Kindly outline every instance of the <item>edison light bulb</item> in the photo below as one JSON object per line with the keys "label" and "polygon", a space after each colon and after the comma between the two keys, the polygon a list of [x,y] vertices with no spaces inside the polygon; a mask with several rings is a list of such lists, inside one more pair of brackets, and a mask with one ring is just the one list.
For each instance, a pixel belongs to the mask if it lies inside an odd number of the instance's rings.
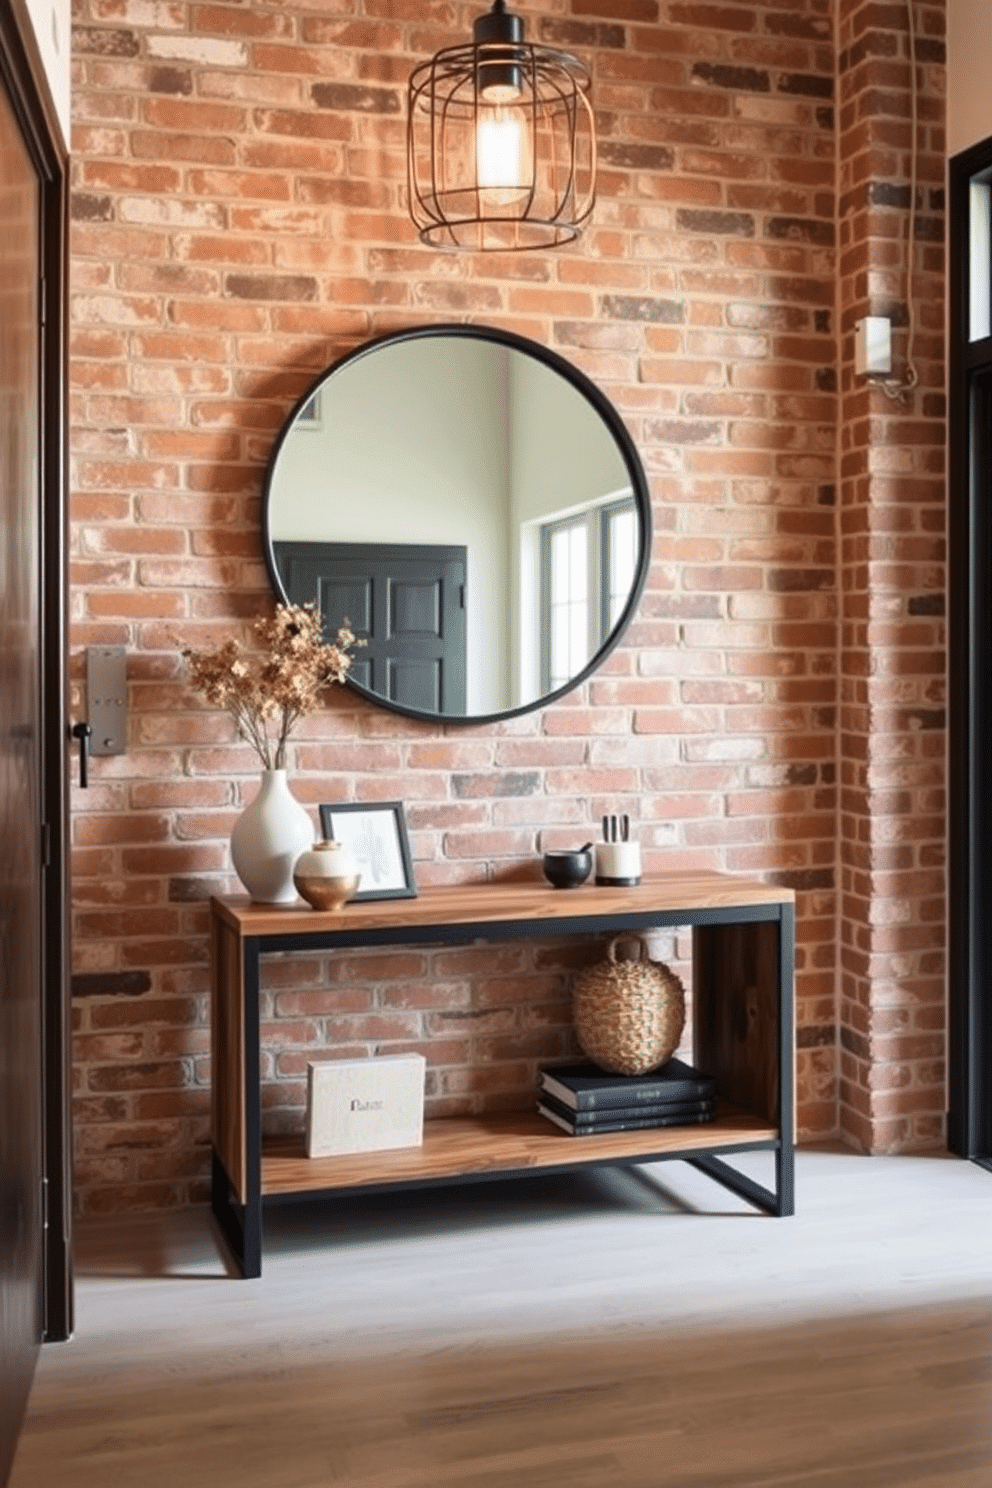
{"label": "edison light bulb", "polygon": [[530,190],[532,173],[528,133],[524,117],[520,111],[497,106],[486,110],[479,117],[477,128],[477,152],[478,184],[488,201],[496,205],[510,205]]}

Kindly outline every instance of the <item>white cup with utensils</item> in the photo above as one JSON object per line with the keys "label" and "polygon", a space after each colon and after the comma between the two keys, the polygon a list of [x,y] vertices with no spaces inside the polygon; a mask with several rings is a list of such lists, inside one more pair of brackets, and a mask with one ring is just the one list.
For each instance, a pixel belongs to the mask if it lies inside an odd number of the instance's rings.
{"label": "white cup with utensils", "polygon": [[628,841],[604,842],[595,845],[595,884],[602,886],[637,886],[641,881],[641,858],[640,843]]}

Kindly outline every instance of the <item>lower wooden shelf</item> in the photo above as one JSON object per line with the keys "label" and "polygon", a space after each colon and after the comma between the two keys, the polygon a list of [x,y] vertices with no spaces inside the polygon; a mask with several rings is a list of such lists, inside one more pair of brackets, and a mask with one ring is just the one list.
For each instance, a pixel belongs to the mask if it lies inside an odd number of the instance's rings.
{"label": "lower wooden shelf", "polygon": [[323,1158],[307,1158],[302,1137],[266,1138],[262,1146],[261,1189],[263,1196],[287,1196],[309,1192],[434,1181],[465,1176],[578,1165],[585,1163],[634,1161],[673,1156],[682,1151],[717,1151],[739,1145],[775,1144],[780,1136],[778,1127],[739,1109],[722,1105],[715,1120],[704,1124],[575,1137],[560,1131],[536,1113],[440,1119],[425,1123],[423,1146]]}

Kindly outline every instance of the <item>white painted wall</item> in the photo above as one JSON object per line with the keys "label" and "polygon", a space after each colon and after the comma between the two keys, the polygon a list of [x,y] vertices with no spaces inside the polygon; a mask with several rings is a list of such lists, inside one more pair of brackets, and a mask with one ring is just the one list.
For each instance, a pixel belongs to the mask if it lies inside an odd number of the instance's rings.
{"label": "white painted wall", "polygon": [[947,0],[947,126],[948,154],[952,156],[992,136],[992,0]]}
{"label": "white painted wall", "polygon": [[70,141],[71,17],[71,0],[26,0],[26,6],[67,149]]}
{"label": "white painted wall", "polygon": [[511,396],[512,422],[512,486],[514,514],[519,522],[547,521],[629,487],[629,474],[607,425],[591,411],[588,400],[557,373],[532,357],[519,357],[514,360]]}

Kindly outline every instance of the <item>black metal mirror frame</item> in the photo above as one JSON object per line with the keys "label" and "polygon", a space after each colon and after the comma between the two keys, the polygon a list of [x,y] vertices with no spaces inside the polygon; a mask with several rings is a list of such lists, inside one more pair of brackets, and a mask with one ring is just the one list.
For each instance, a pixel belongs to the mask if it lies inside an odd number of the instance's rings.
{"label": "black metal mirror frame", "polygon": [[280,603],[289,601],[276,565],[269,519],[272,485],[282,447],[306,404],[339,372],[359,360],[395,345],[428,338],[462,338],[495,343],[533,358],[561,376],[590,403],[612,434],[627,470],[640,521],[641,541],[636,572],[628,600],[607,638],[581,671],[555,690],[515,707],[485,714],[449,714],[418,709],[395,702],[349,678],[347,685],[371,702],[405,716],[435,723],[470,726],[502,721],[544,708],[575,689],[591,676],[616,647],[630,624],[644,588],[650,565],[652,538],[651,501],[646,475],[631,436],[614,405],[587,375],[553,350],[516,333],[489,326],[455,323],[412,328],[373,339],[332,363],[301,395],[280,431],[269,460],[263,488],[262,521],[263,551],[271,583]]}

